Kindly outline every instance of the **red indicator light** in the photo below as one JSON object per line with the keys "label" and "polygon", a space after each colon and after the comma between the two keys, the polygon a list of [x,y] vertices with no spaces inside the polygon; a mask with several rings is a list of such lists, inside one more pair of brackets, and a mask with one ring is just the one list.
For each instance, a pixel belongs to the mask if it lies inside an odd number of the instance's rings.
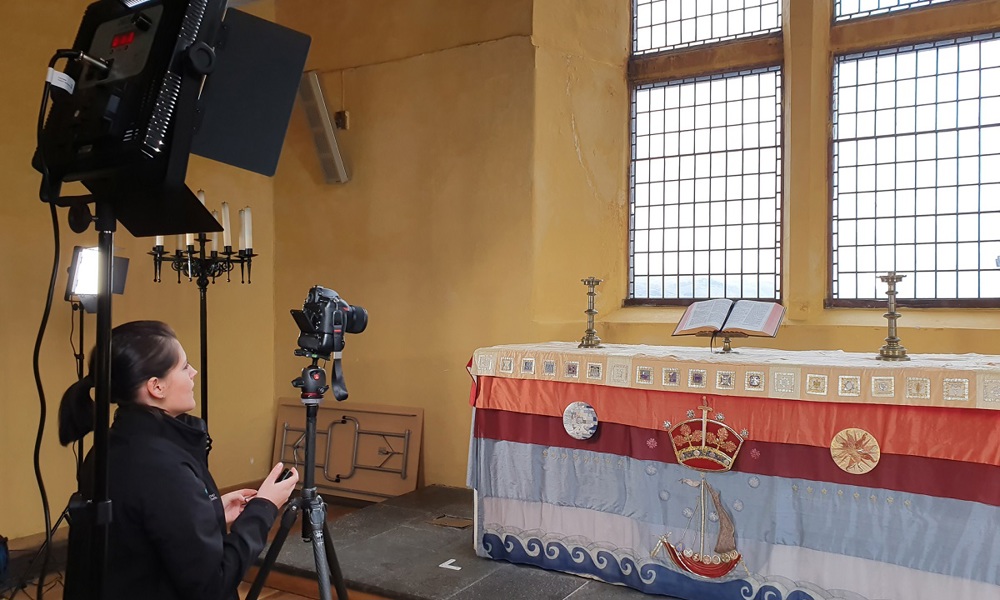
{"label": "red indicator light", "polygon": [[126,46],[132,43],[135,39],[135,31],[129,31],[129,32],[118,34],[113,37],[111,44],[111,48],[117,48]]}

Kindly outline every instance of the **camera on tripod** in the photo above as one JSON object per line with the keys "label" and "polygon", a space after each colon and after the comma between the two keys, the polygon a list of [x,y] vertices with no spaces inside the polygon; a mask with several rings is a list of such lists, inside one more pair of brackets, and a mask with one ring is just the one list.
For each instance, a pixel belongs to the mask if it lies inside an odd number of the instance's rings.
{"label": "camera on tripod", "polygon": [[301,332],[298,338],[298,344],[305,354],[314,354],[327,360],[333,352],[341,352],[345,346],[344,333],[358,334],[364,331],[368,322],[368,312],[362,307],[348,304],[336,291],[319,286],[313,286],[310,290],[301,310],[290,311]]}
{"label": "camera on tripod", "polygon": [[[290,311],[300,330],[295,355],[311,358],[311,364],[302,369],[301,376],[294,379],[292,385],[301,390],[300,397],[306,409],[305,441],[305,461],[302,467],[302,494],[290,502],[267,554],[247,595],[247,600],[257,600],[267,577],[298,514],[303,512],[303,540],[312,542],[320,600],[331,600],[330,592],[331,582],[336,590],[338,600],[348,600],[347,590],[326,521],[326,506],[316,489],[314,478],[316,468],[316,422],[318,406],[327,390],[332,386],[335,398],[340,402],[348,397],[342,374],[340,355],[345,345],[344,333],[362,333],[367,326],[368,314],[363,307],[351,305],[341,298],[337,292],[320,286],[314,286],[309,291],[302,309]],[[318,360],[329,360],[333,356],[333,372],[330,386],[326,386],[326,371],[318,364]]]}
{"label": "camera on tripod", "polygon": [[312,403],[320,401],[327,390],[325,371],[317,365],[318,359],[329,360],[332,354],[334,358],[332,384],[335,398],[339,401],[346,400],[348,393],[343,378],[340,355],[345,345],[344,333],[360,333],[365,330],[368,320],[367,311],[362,307],[348,304],[336,291],[316,285],[310,289],[302,310],[290,311],[301,332],[298,338],[299,348],[294,351],[295,355],[312,358],[312,364],[303,369],[302,376],[293,380],[291,385],[302,390],[301,397],[304,403]]}

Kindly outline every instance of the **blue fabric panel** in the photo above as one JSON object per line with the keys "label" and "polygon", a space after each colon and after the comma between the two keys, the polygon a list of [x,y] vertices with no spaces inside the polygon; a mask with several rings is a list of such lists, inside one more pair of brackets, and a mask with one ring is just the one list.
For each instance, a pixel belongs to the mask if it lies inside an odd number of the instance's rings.
{"label": "blue fabric panel", "polygon": [[[719,492],[736,527],[737,539],[800,547],[894,564],[920,570],[1000,585],[1000,509],[979,503],[820,482],[727,472],[706,474],[706,479]],[[584,451],[483,439],[476,439],[477,448],[469,455],[479,462],[468,469],[481,475],[472,481],[481,495],[597,510],[664,527],[691,528],[691,513],[698,508],[699,490],[681,481],[699,479],[698,472],[673,464]]]}

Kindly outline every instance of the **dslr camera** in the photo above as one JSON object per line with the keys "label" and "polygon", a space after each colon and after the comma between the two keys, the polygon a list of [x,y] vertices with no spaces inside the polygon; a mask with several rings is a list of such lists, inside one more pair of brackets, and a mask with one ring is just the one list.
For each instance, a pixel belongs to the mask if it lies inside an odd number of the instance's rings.
{"label": "dslr camera", "polygon": [[364,331],[368,322],[368,313],[363,307],[349,304],[335,291],[321,286],[314,286],[309,291],[301,310],[290,310],[291,314],[301,332],[297,341],[304,354],[314,355],[327,360],[331,354],[341,352],[345,346],[344,333],[358,334]]}

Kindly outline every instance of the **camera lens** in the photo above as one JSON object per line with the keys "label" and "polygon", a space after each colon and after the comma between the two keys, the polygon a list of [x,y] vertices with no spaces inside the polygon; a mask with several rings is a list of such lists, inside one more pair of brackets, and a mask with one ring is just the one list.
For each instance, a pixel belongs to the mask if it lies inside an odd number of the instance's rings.
{"label": "camera lens", "polygon": [[350,305],[350,309],[348,312],[348,317],[346,321],[345,332],[355,334],[363,332],[366,329],[368,321],[368,313],[362,306]]}

